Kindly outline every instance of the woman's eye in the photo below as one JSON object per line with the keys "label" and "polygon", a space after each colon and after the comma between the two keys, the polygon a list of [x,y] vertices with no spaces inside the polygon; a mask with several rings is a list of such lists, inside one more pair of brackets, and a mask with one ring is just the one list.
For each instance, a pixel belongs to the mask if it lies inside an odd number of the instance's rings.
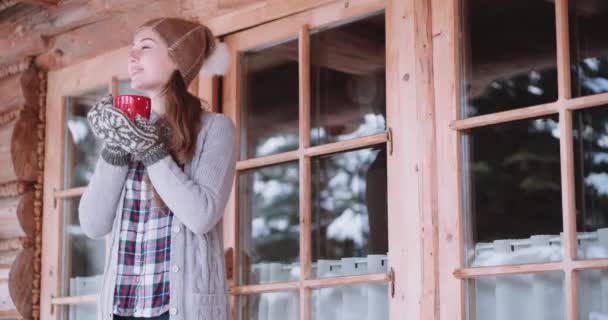
{"label": "woman's eye", "polygon": [[143,45],[142,50],[144,49],[148,49],[150,47],[146,46],[144,46]]}

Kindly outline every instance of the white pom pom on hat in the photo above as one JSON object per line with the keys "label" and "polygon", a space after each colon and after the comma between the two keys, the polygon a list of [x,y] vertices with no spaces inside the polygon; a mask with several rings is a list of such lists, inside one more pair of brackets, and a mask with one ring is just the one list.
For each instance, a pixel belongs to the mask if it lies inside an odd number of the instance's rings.
{"label": "white pom pom on hat", "polygon": [[220,75],[224,75],[228,69],[230,64],[230,54],[227,44],[217,41],[215,47],[213,51],[205,60],[202,66],[202,73],[207,76]]}

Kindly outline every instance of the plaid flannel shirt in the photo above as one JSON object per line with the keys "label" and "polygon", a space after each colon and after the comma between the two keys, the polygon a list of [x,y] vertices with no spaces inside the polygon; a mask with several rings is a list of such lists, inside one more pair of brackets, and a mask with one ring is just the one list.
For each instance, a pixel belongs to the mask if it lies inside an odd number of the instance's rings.
{"label": "plaid flannel shirt", "polygon": [[169,295],[170,291],[169,282],[172,211],[160,208],[154,204],[152,189],[143,180],[146,170],[142,162],[130,161],[125,187],[126,190],[122,215],[119,242],[117,277],[114,295],[114,302],[113,313],[120,316],[151,317],[161,315],[169,309]]}

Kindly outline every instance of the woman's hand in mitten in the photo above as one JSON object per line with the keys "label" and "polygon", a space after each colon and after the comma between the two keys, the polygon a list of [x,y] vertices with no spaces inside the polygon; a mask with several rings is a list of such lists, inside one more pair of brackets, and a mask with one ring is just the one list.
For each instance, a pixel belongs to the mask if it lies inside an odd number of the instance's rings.
{"label": "woman's hand in mitten", "polygon": [[113,109],[113,95],[109,94],[100,99],[87,114],[87,119],[94,135],[105,142],[101,152],[101,157],[107,162],[113,165],[119,166],[123,166],[128,164],[130,160],[130,155],[119,147],[118,145],[109,140],[109,136],[112,130],[103,124],[103,114],[106,109]]}
{"label": "woman's hand in mitten", "polygon": [[148,166],[167,156],[168,152],[161,138],[161,129],[146,119],[138,115],[134,121],[130,121],[127,115],[122,111],[114,108],[110,108],[103,111],[103,125],[113,129],[109,134],[109,139],[123,150],[133,155],[136,160],[142,161],[144,165]]}

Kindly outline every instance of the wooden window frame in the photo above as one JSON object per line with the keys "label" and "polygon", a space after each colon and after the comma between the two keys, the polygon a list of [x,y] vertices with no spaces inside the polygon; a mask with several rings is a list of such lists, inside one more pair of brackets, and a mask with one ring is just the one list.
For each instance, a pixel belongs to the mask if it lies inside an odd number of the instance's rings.
{"label": "wooden window frame", "polygon": [[[440,297],[443,302],[438,308],[442,319],[466,320],[465,281],[486,276],[564,272],[566,320],[578,319],[579,306],[578,293],[578,272],[591,269],[608,268],[608,259],[581,260],[576,257],[576,231],[572,117],[574,111],[598,106],[608,103],[608,93],[572,98],[571,89],[568,0],[555,0],[558,99],[554,102],[484,115],[461,119],[459,114],[461,97],[461,61],[459,49],[462,40],[459,36],[460,14],[459,10],[460,0],[431,0],[433,9],[432,18],[434,72],[442,77],[435,77],[435,100],[437,106],[444,106],[444,111],[436,113],[436,126],[438,139],[437,158],[450,160],[438,163],[437,174],[441,181],[438,188],[439,206],[439,233]],[[464,266],[464,257],[462,187],[461,139],[464,130],[548,115],[559,115],[560,165],[564,246],[564,258],[559,262],[468,268]]]}
{"label": "wooden window frame", "polygon": [[[233,317],[237,317],[237,296],[283,290],[299,290],[300,320],[310,320],[311,289],[361,283],[389,282],[389,319],[435,319],[437,279],[434,269],[437,265],[437,235],[432,226],[435,200],[431,190],[436,187],[432,179],[435,144],[421,144],[418,137],[433,131],[432,111],[421,122],[419,114],[434,109],[431,80],[432,47],[428,45],[431,41],[431,34],[415,27],[419,24],[427,27],[430,22],[430,3],[426,0],[358,1],[338,1],[227,36],[224,41],[231,47],[233,67],[223,80],[223,110],[240,129],[239,95],[239,52],[290,39],[299,39],[299,149],[279,154],[237,161],[237,172],[297,160],[300,168],[300,280],[287,282],[238,286],[236,276],[231,281]],[[310,199],[310,181],[310,159],[314,156],[374,145],[387,142],[388,223],[389,243],[388,261],[391,269],[388,273],[372,274],[323,279],[311,279],[310,224]],[[386,23],[387,132],[354,140],[311,147],[309,133],[310,120],[309,83],[309,44],[310,30],[324,27],[384,10]],[[225,247],[234,248],[232,271],[238,269],[238,218],[238,179],[235,180],[224,221]],[[422,148],[418,154],[408,151]]]}

